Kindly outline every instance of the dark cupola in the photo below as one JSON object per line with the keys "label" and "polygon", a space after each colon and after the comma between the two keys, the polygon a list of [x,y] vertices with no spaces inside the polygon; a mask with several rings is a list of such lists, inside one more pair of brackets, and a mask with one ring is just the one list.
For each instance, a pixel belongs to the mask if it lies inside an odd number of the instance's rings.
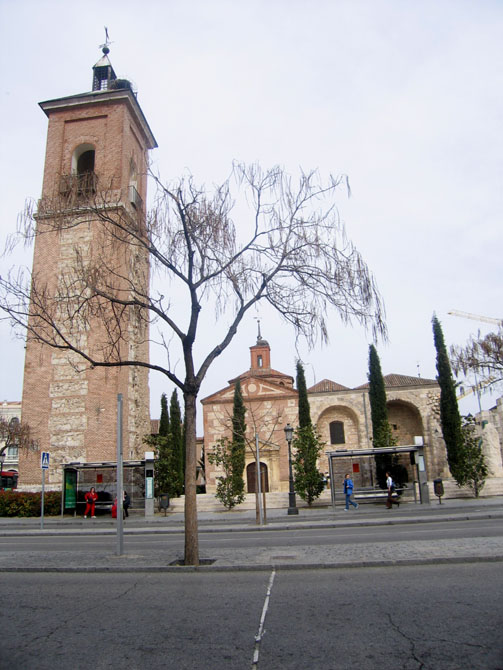
{"label": "dark cupola", "polygon": [[117,78],[108,56],[110,50],[108,46],[104,45],[102,49],[103,55],[97,63],[93,67],[93,78],[92,89],[93,91],[108,90],[113,88],[113,83]]}

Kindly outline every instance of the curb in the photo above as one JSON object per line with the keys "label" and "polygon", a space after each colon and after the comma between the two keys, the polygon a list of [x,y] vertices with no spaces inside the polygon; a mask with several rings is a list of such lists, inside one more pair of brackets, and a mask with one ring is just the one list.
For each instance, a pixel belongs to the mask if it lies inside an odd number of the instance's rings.
{"label": "curb", "polygon": [[[490,519],[503,519],[503,511],[495,512],[466,512],[459,514],[449,514],[444,516],[426,517],[398,517],[382,519],[340,520],[313,522],[279,523],[272,523],[264,526],[254,525],[248,525],[244,526],[236,525],[231,526],[221,525],[215,527],[199,526],[197,531],[201,534],[247,532],[269,532],[285,530],[303,530],[384,526],[404,524],[413,525],[417,524]],[[90,528],[79,527],[65,528],[20,528],[9,530],[0,528],[0,537],[57,536],[89,536],[116,535],[117,531],[115,527],[101,528],[97,526]],[[179,527],[124,527],[124,535],[185,534],[183,525]]]}
{"label": "curb", "polygon": [[416,558],[406,559],[354,561],[325,563],[310,563],[288,564],[276,563],[266,564],[216,565],[182,566],[121,566],[107,567],[90,566],[76,567],[14,567],[0,568],[0,573],[101,573],[106,574],[115,573],[149,573],[210,572],[240,572],[247,571],[251,572],[275,570],[280,571],[375,568],[435,565],[486,563],[503,562],[503,554],[487,557],[466,556],[462,557]]}

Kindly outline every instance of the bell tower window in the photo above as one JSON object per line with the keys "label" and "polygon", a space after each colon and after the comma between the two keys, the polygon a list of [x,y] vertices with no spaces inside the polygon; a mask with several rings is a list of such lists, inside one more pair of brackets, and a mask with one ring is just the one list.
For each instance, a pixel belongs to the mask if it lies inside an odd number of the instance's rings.
{"label": "bell tower window", "polygon": [[97,176],[95,172],[95,148],[92,144],[84,143],[75,149],[72,156],[71,171],[71,175],[62,175],[61,182],[60,191],[62,195],[68,197],[83,196],[85,197],[96,193]]}

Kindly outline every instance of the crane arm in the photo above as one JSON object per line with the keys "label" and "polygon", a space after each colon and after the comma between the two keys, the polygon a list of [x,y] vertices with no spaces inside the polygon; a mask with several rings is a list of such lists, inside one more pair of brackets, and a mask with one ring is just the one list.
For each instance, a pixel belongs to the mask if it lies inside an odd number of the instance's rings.
{"label": "crane arm", "polygon": [[499,319],[488,317],[478,315],[456,310],[452,310],[447,313],[451,315],[474,320],[498,325],[503,327],[503,319]]}

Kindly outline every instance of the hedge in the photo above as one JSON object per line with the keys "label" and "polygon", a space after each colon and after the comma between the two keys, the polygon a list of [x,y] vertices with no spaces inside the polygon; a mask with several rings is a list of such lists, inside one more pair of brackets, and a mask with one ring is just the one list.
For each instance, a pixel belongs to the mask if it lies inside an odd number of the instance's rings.
{"label": "hedge", "polygon": [[[9,491],[0,491],[0,517],[36,517],[41,515],[41,493]],[[54,516],[60,514],[61,510],[61,492],[57,491],[46,491],[44,494],[44,516]]]}

